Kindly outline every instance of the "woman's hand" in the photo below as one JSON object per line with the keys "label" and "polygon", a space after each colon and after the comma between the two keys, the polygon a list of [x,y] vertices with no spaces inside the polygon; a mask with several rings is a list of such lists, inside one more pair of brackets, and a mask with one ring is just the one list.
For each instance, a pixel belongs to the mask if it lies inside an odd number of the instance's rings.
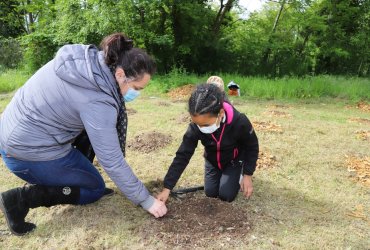
{"label": "woman's hand", "polygon": [[155,199],[155,201],[152,206],[148,209],[149,214],[150,213],[157,218],[162,217],[167,213],[167,208],[164,202],[160,201],[159,199]]}
{"label": "woman's hand", "polygon": [[241,184],[240,182],[241,190],[246,198],[250,198],[252,194],[253,191],[252,176],[246,175],[244,175]]}
{"label": "woman's hand", "polygon": [[166,188],[164,188],[161,193],[160,192],[157,196],[157,199],[165,203],[167,201],[170,194],[170,190]]}

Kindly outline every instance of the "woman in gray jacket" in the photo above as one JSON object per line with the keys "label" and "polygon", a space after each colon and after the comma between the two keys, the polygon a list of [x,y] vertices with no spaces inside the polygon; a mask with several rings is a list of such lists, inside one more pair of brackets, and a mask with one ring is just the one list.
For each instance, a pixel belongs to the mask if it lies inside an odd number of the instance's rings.
{"label": "woman in gray jacket", "polygon": [[119,32],[105,38],[101,44],[101,52],[93,45],[67,45],[62,47],[53,59],[37,71],[16,93],[2,115],[0,121],[0,154],[9,170],[30,184],[1,193],[0,200],[0,208],[4,214],[11,232],[17,235],[22,235],[34,229],[35,225],[24,220],[30,208],[63,204],[87,204],[97,201],[105,194],[113,191],[106,188],[103,179],[86,155],[74,144],[77,137],[83,133],[87,134],[99,162],[104,169],[120,190],[135,204],[139,204],[156,217],[160,217],[168,213],[165,204],[151,196],[140,180],[136,177],[125,159],[125,148],[127,121],[125,102],[134,100],[148,83],[155,70],[154,62],[144,51],[132,46],[132,42]]}

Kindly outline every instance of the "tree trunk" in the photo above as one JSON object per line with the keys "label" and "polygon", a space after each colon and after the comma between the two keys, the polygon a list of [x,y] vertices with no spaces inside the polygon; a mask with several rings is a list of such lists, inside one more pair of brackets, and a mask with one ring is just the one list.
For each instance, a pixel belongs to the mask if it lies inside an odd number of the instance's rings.
{"label": "tree trunk", "polygon": [[277,26],[280,19],[281,14],[283,10],[284,6],[286,2],[286,0],[283,0],[281,3],[281,5],[278,13],[275,19],[273,27],[271,34],[275,33],[276,29]]}
{"label": "tree trunk", "polygon": [[362,58],[360,65],[359,65],[357,74],[359,78],[362,74],[362,70],[363,60]]}
{"label": "tree trunk", "polygon": [[[32,12],[27,12],[26,15],[25,20],[26,18],[26,24],[27,22],[26,26],[28,27],[28,33],[32,33],[34,31],[33,26],[34,22],[34,18]],[[26,3],[26,5],[30,5],[31,4],[31,0],[27,0]]]}
{"label": "tree trunk", "polygon": [[274,22],[273,27],[268,40],[268,46],[265,51],[262,58],[262,67],[266,68],[268,65],[269,57],[271,52],[271,48],[270,44],[272,43],[272,39],[278,25],[284,6],[286,2],[286,0],[282,0],[279,11],[278,12]]}
{"label": "tree trunk", "polygon": [[224,1],[222,0],[220,0],[220,7],[214,22],[214,24],[213,28],[218,21],[220,17],[221,13],[224,8]]}
{"label": "tree trunk", "polygon": [[235,0],[228,0],[224,6],[223,2],[225,1],[221,0],[220,1],[220,8],[216,17],[213,27],[213,31],[216,36],[219,33],[221,26],[226,14],[230,11],[234,4]]}
{"label": "tree trunk", "polygon": [[174,36],[174,42],[176,47],[181,44],[182,39],[181,36],[181,25],[179,21],[179,11],[175,0],[172,7],[171,17],[172,19],[172,28]]}

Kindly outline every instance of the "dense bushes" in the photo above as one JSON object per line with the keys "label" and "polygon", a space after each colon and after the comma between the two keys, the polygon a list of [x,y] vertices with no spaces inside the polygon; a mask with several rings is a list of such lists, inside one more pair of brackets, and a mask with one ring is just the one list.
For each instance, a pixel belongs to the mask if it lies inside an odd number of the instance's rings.
{"label": "dense bushes", "polygon": [[53,40],[53,36],[51,35],[35,33],[32,33],[23,37],[22,38],[22,44],[24,48],[25,69],[30,72],[33,72],[40,68],[43,65],[53,58],[56,51],[58,47]]}
{"label": "dense bushes", "polygon": [[17,67],[22,60],[23,59],[22,54],[22,50],[20,44],[18,40],[14,38],[8,38],[0,37],[0,72],[4,71],[6,69],[12,69]]}

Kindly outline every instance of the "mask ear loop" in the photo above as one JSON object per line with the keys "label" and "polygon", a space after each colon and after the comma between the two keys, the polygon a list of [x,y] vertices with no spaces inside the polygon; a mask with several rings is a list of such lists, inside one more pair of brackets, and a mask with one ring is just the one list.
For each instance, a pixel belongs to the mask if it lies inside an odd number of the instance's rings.
{"label": "mask ear loop", "polygon": [[125,80],[123,81],[127,84],[128,88],[130,88],[130,84],[129,86],[130,82],[131,82],[134,80],[125,76]]}
{"label": "mask ear loop", "polygon": [[[218,122],[219,117],[221,119],[220,116],[221,118],[220,113],[218,113],[218,114],[216,122],[216,126]],[[222,121],[222,120],[220,120],[220,125]]]}
{"label": "mask ear loop", "polygon": [[219,112],[216,120],[216,125],[217,127],[218,120],[220,116],[220,114]]}

